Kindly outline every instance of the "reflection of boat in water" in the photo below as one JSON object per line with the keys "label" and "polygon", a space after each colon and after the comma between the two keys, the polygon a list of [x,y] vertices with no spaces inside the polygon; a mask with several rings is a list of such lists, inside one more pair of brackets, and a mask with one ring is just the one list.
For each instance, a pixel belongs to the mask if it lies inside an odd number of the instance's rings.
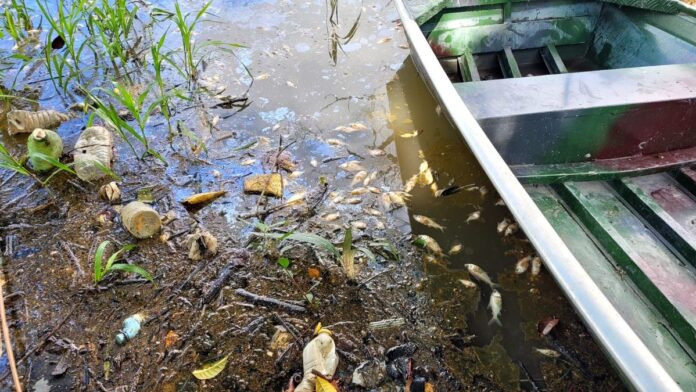
{"label": "reflection of boat in water", "polygon": [[417,69],[446,114],[460,133],[558,282],[600,344],[630,385],[639,390],[696,390],[696,170],[692,167],[696,160],[696,10],[675,1],[476,1],[396,0]]}

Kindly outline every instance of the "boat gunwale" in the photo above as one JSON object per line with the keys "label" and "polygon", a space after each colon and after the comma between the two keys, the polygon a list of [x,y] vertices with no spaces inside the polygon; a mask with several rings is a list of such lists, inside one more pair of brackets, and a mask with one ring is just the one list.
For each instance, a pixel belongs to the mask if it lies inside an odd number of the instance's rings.
{"label": "boat gunwale", "polygon": [[433,95],[440,102],[450,121],[458,130],[487,175],[533,245],[545,262],[547,268],[622,375],[633,389],[641,391],[681,391],[680,387],[653,355],[599,288],[547,220],[495,148],[462,100],[437,60],[419,26],[409,13],[402,0],[395,0],[396,4],[417,68]]}

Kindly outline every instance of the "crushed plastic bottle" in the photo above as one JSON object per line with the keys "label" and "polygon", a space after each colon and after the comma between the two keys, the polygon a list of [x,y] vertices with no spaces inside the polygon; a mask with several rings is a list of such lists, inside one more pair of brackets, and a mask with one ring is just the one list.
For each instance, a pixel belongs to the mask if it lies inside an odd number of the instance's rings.
{"label": "crushed plastic bottle", "polygon": [[74,152],[75,171],[80,179],[84,181],[92,181],[103,177],[107,175],[106,169],[112,169],[113,151],[113,138],[111,132],[106,128],[99,126],[92,126],[87,128],[82,132],[75,145]]}
{"label": "crushed plastic bottle", "polygon": [[55,129],[62,123],[70,119],[66,114],[58,112],[54,110],[41,110],[36,112],[23,110],[12,110],[7,113],[7,121],[8,133],[11,135],[23,133],[31,133],[35,129],[39,128],[48,129]]}
{"label": "crushed plastic bottle", "polygon": [[116,334],[115,340],[118,345],[123,345],[127,342],[135,337],[139,333],[142,323],[145,319],[145,315],[141,313],[137,313],[130,316],[124,320],[122,329]]}
{"label": "crushed plastic bottle", "polygon": [[316,337],[307,344],[303,351],[303,367],[304,375],[302,380],[299,385],[295,388],[295,392],[315,392],[316,376],[313,371],[317,372],[328,378],[332,378],[338,366],[339,359],[336,353],[335,344],[331,336],[332,334],[330,330],[321,327],[321,323],[319,323],[315,330]]}

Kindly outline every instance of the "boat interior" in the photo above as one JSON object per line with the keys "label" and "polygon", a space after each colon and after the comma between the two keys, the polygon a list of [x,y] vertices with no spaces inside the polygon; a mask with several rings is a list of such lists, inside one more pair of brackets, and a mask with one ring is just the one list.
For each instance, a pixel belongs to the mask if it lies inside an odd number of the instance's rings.
{"label": "boat interior", "polygon": [[410,0],[409,9],[457,92],[537,206],[599,288],[684,390],[696,391],[696,269],[696,10],[672,0],[618,0],[594,1],[541,0],[522,1],[506,0]]}
{"label": "boat interior", "polygon": [[512,166],[525,165],[572,164],[602,160],[669,153],[696,147],[696,15],[675,9],[672,1],[578,1],[556,0],[528,1],[475,1],[459,0],[447,5],[421,24],[422,31],[460,95],[507,163]]}

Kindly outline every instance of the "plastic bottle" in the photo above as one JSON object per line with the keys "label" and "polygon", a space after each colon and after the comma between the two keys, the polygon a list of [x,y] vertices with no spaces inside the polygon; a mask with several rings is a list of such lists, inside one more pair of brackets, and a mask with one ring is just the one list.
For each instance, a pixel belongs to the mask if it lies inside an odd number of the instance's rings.
{"label": "plastic bottle", "polygon": [[113,157],[113,138],[111,132],[105,128],[100,126],[93,126],[87,128],[82,132],[75,145],[74,150],[74,155],[75,171],[78,177],[84,181],[92,181],[103,177],[107,175],[103,168],[111,169]]}
{"label": "plastic bottle", "polygon": [[45,155],[58,161],[63,151],[63,145],[62,140],[56,132],[46,129],[36,128],[31,134],[27,140],[27,145],[29,160],[33,168],[38,171],[47,171],[52,169],[55,166],[48,161],[34,155],[38,153]]}
{"label": "plastic bottle", "polygon": [[7,119],[8,133],[11,135],[22,133],[29,133],[38,128],[44,128],[55,129],[63,122],[69,119],[68,115],[52,110],[41,110],[36,112],[23,110],[12,110],[7,113]]}
{"label": "plastic bottle", "polygon": [[307,344],[303,351],[303,365],[304,375],[302,380],[299,385],[295,388],[295,392],[315,392],[316,375],[312,372],[315,370],[328,378],[332,378],[338,365],[339,359],[336,353],[335,344],[331,336],[332,334],[328,329],[322,328],[320,323],[315,332],[316,337]]}
{"label": "plastic bottle", "polygon": [[135,337],[139,332],[141,327],[141,323],[144,321],[145,317],[143,313],[138,313],[128,317],[124,320],[122,329],[116,334],[115,340],[118,345],[123,345],[127,342]]}
{"label": "plastic bottle", "polygon": [[138,201],[133,201],[122,208],[121,213],[121,219],[124,227],[134,236],[141,239],[151,237],[159,231],[161,227],[161,220],[158,213],[153,208],[146,204]]}

